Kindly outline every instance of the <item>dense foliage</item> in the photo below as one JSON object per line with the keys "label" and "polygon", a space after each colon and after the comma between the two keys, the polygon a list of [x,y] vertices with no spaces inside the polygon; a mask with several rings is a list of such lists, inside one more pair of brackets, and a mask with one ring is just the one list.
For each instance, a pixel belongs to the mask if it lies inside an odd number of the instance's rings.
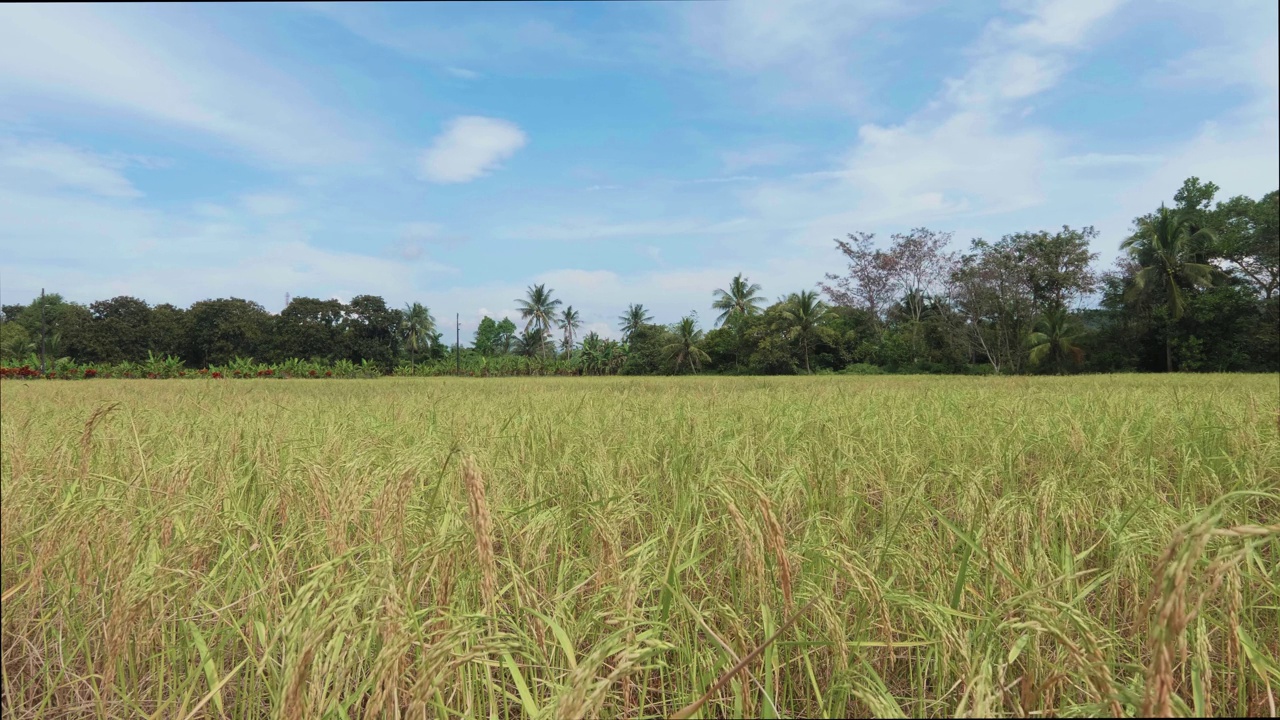
{"label": "dense foliage", "polygon": [[1132,371],[1280,371],[1280,244],[1277,191],[1257,200],[1241,196],[1215,203],[1218,186],[1190,177],[1174,197],[1174,205],[1137,218],[1115,267],[1100,272],[1090,243],[1098,236],[1092,227],[1009,234],[995,241],[974,238],[966,252],[952,252],[952,234],[921,228],[893,236],[885,248],[868,232],[835,241],[848,266],[819,284],[821,294],[805,289],[766,305],[761,287],[740,274],[711,294],[716,327],[704,331],[691,315],[669,326],[655,325],[643,305],[633,304],[618,320],[621,342],[579,333],[582,315],[541,284],[517,301],[523,327],[508,319],[483,318],[468,349],[445,345],[428,308],[418,303],[397,310],[375,295],[359,295],[347,303],[297,296],[278,315],[239,297],[203,300],[185,309],[123,296],[81,305],[52,293],[27,304],[2,307],[0,355],[10,375],[56,377],[178,377],[348,377],[373,374],[437,375],[768,374],[865,372],[1006,374]]}

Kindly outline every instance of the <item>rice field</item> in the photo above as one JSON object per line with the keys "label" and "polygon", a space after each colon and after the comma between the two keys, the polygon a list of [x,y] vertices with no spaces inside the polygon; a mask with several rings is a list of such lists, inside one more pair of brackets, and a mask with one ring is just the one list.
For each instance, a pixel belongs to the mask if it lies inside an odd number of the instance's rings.
{"label": "rice field", "polygon": [[400,379],[342,381],[0,382],[2,462],[3,717],[209,718],[699,717],[1276,715],[1280,682],[1280,389],[1276,376],[1120,376],[1080,378],[959,378],[955,377]]}

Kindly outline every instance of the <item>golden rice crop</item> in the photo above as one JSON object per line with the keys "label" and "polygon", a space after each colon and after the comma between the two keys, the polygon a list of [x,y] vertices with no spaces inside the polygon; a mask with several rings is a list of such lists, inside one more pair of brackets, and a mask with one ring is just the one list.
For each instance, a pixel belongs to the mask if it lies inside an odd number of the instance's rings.
{"label": "golden rice crop", "polygon": [[769,378],[384,379],[341,381],[0,383],[4,717],[652,717],[676,714],[707,693],[698,717],[1221,714],[1275,715],[1280,683],[1280,391],[1275,375],[1052,378],[867,377]]}

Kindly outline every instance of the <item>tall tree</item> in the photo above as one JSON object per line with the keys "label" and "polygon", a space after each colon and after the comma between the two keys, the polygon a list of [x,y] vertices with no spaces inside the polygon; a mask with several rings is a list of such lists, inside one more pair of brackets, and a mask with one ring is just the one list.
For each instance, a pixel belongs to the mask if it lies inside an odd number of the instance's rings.
{"label": "tall tree", "polygon": [[580,313],[571,306],[567,306],[558,320],[560,328],[563,332],[563,348],[567,356],[571,357],[574,344],[574,337],[575,333],[581,326]]}
{"label": "tall tree", "polygon": [[760,284],[752,283],[740,273],[730,280],[729,289],[716,289],[713,294],[715,298],[711,307],[721,311],[716,321],[717,327],[733,320],[737,317],[753,316],[759,313],[762,300],[760,294],[761,288]]}
{"label": "tall tree", "polygon": [[695,374],[702,363],[709,361],[708,354],[698,346],[703,336],[703,332],[697,328],[695,319],[691,316],[685,316],[673,327],[674,337],[663,349],[668,359],[674,361],[674,369],[677,374],[683,366],[687,365]]}
{"label": "tall tree", "polygon": [[275,361],[281,361],[291,358],[325,360],[332,360],[343,356],[341,346],[342,325],[347,311],[347,306],[337,299],[322,300],[317,298],[299,296],[293,298],[274,320],[273,340]]}
{"label": "tall tree", "polygon": [[504,318],[497,323],[492,346],[495,352],[499,354],[509,354],[513,352],[516,344],[516,326],[514,322],[508,318]]}
{"label": "tall tree", "polygon": [[1028,336],[1029,360],[1034,364],[1039,364],[1048,359],[1057,374],[1061,374],[1064,365],[1069,360],[1077,364],[1082,360],[1082,350],[1074,343],[1083,330],[1072,319],[1066,307],[1054,307],[1047,311],[1037,320],[1033,332]]}
{"label": "tall tree", "polygon": [[526,328],[523,332],[515,341],[515,353],[527,357],[541,357],[545,355],[549,341],[547,334],[542,328],[535,326]]}
{"label": "tall tree", "polygon": [[190,307],[185,359],[196,367],[226,364],[235,357],[264,357],[267,350],[272,317],[259,303],[237,298],[223,298],[196,302]]}
{"label": "tall tree", "polygon": [[427,307],[418,302],[407,304],[403,316],[401,328],[407,346],[411,353],[411,363],[416,366],[416,354],[420,348],[429,345],[434,335],[436,324]]}
{"label": "tall tree", "polygon": [[620,324],[619,326],[624,335],[624,339],[629,339],[640,327],[648,323],[652,322],[653,318],[643,306],[642,304],[631,304],[623,315],[618,318]]}
{"label": "tall tree", "polygon": [[729,325],[733,328],[735,341],[735,366],[740,367],[743,341],[743,319],[760,314],[762,298],[759,294],[761,288],[760,284],[751,283],[740,273],[731,280],[728,290],[716,289],[713,294],[715,298],[711,307],[721,311],[716,321],[717,326]]}
{"label": "tall tree", "polygon": [[92,319],[89,324],[89,352],[82,359],[113,363],[118,363],[122,361],[140,362],[147,359],[148,352],[152,350],[152,309],[145,301],[129,296],[119,296],[108,300],[92,302],[89,307]]}
{"label": "tall tree", "polygon": [[878,325],[894,296],[894,283],[895,265],[893,257],[887,253],[874,247],[875,233],[860,232],[847,235],[848,241],[835,239],[836,247],[847,258],[848,264],[845,276],[827,273],[826,278],[835,284],[822,283],[818,285],[831,301],[839,306],[866,310]]}
{"label": "tall tree", "polygon": [[186,310],[167,303],[163,303],[152,308],[151,317],[151,342],[150,349],[160,356],[182,356],[184,352],[184,344],[188,329],[188,319]]}
{"label": "tall tree", "polygon": [[476,352],[483,356],[490,356],[496,354],[495,343],[498,333],[498,327],[496,322],[490,317],[486,315],[481,319],[474,336],[473,347]]}
{"label": "tall tree", "polygon": [[1022,257],[1033,301],[1043,311],[1064,307],[1092,292],[1097,286],[1097,278],[1091,266],[1098,256],[1090,251],[1090,243],[1098,237],[1097,231],[1091,226],[1076,230],[1064,225],[1061,231],[1056,233],[1045,232],[1023,233],[1014,236],[1018,254]]}
{"label": "tall tree", "polygon": [[555,311],[563,302],[552,297],[553,291],[546,289],[544,283],[528,287],[526,298],[516,300],[520,310],[522,318],[526,320],[526,331],[532,328],[539,330],[545,338],[555,321]]}
{"label": "tall tree", "polygon": [[953,234],[920,227],[907,232],[892,235],[888,250],[874,249],[874,234],[862,232],[848,235],[850,242],[836,240],[837,247],[848,259],[848,267],[846,276],[826,275],[834,284],[820,283],[820,288],[837,305],[867,310],[877,322],[877,329],[881,329],[888,315],[896,306],[897,319],[909,328],[912,355],[920,355],[920,326],[926,311],[936,295],[944,291],[956,265],[955,254],[947,251]]}
{"label": "tall tree", "polygon": [[354,362],[366,360],[374,363],[384,371],[390,371],[395,359],[399,354],[399,345],[402,314],[398,309],[389,308],[382,297],[371,295],[358,295],[348,303],[344,326],[349,359]]}
{"label": "tall tree", "polygon": [[1244,196],[1237,196],[1217,205],[1211,219],[1219,239],[1214,248],[1215,254],[1246,279],[1265,300],[1270,300],[1280,289],[1280,192],[1273,191],[1256,201]]}
{"label": "tall tree", "polygon": [[1135,294],[1156,290],[1161,293],[1171,320],[1165,331],[1166,371],[1173,372],[1172,345],[1172,325],[1182,318],[1186,305],[1184,286],[1207,287],[1212,284],[1214,268],[1207,264],[1193,262],[1191,258],[1197,247],[1216,242],[1216,235],[1207,228],[1194,229],[1181,212],[1171,210],[1162,205],[1156,216],[1141,220],[1135,233],[1121,243],[1121,249],[1127,251],[1143,268],[1136,274],[1130,293]]}
{"label": "tall tree", "polygon": [[1018,373],[1022,371],[1027,353],[1025,338],[1037,315],[1024,259],[1017,236],[1006,236],[993,244],[978,238],[972,241],[971,252],[964,255],[952,276],[951,292],[958,315],[975,355],[984,357],[998,375],[1002,372]]}
{"label": "tall tree", "polygon": [[789,296],[781,309],[781,315],[794,332],[801,345],[806,373],[811,373],[810,354],[818,338],[818,332],[828,311],[827,305],[820,300],[817,292],[803,290]]}

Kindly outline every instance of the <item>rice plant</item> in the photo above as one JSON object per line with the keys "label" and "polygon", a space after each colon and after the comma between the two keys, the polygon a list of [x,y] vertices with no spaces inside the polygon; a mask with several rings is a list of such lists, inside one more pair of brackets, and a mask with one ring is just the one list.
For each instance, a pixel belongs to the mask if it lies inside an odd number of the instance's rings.
{"label": "rice plant", "polygon": [[70,717],[805,717],[906,716],[1275,715],[1280,674],[1280,392],[1275,376],[1116,376],[1087,378],[830,377],[816,378],[388,378],[342,382],[0,382],[0,582],[4,718]]}

